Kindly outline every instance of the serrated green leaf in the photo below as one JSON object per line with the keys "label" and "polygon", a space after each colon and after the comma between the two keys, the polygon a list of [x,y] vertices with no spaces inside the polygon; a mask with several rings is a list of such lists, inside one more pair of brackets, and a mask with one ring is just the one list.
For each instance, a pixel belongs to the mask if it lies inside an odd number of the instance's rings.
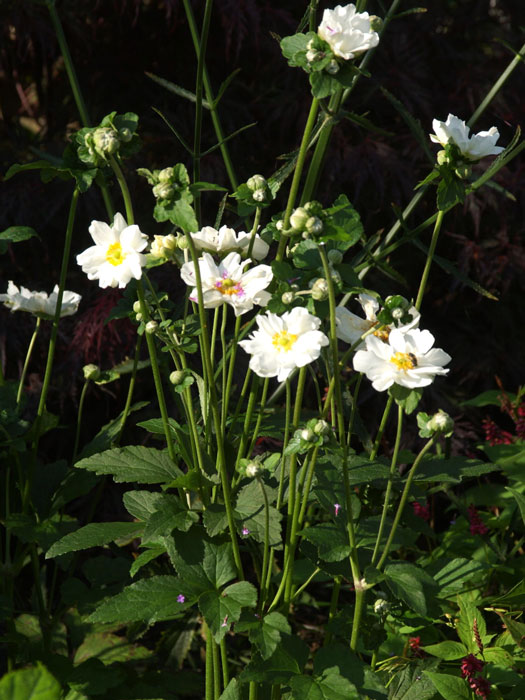
{"label": "serrated green leaf", "polygon": [[512,494],[518,505],[522,520],[525,525],[525,496],[511,487],[506,487],[506,490]]}
{"label": "serrated green leaf", "polygon": [[97,546],[101,546],[121,538],[133,538],[141,535],[143,528],[142,523],[117,522],[111,522],[107,523],[91,523],[63,537],[52,545],[46,554],[46,558],[51,558],[65,554],[70,552],[82,550]]}
{"label": "serrated green leaf", "polygon": [[467,650],[464,645],[458,642],[448,640],[436,644],[428,645],[422,647],[425,652],[431,655],[444,660],[454,660],[459,659],[467,655]]}
{"label": "serrated green leaf", "polygon": [[0,233],[0,242],[11,243],[15,243],[24,241],[34,237],[40,238],[33,228],[25,226],[11,226]]}
{"label": "serrated green leaf", "polygon": [[487,570],[487,565],[482,562],[470,559],[462,558],[457,558],[447,561],[439,560],[435,562],[427,569],[440,588],[438,595],[441,598],[446,598],[462,591],[466,582],[474,577],[478,578],[482,572]]}
{"label": "serrated green leaf", "polygon": [[62,690],[60,684],[49,672],[43,665],[39,664],[36,667],[21,669],[6,674],[0,681],[0,700],[59,700],[62,696]]}
{"label": "serrated green leaf", "polygon": [[[247,528],[250,532],[250,536],[254,538],[257,542],[263,543],[265,539],[266,521],[265,504],[261,489],[260,482],[253,480],[242,488],[238,496],[235,508],[235,516],[240,522],[242,527]],[[283,515],[272,506],[269,506],[269,542],[270,546],[280,549],[282,545],[281,528],[280,522]]]}
{"label": "serrated green leaf", "polygon": [[164,540],[168,548],[168,553],[177,572],[192,592],[197,596],[206,591],[218,589],[233,579],[237,572],[233,557],[231,542],[216,543],[205,536],[203,529],[195,526],[187,533],[175,531],[172,537]]}
{"label": "serrated green leaf", "polygon": [[259,655],[253,655],[252,660],[239,676],[239,681],[243,683],[251,681],[273,684],[286,683],[296,674],[301,674],[308,658],[309,652],[307,645],[299,638],[295,636],[283,635],[280,644],[271,657],[265,660],[261,659]]}
{"label": "serrated green leaf", "polygon": [[339,673],[337,668],[332,668],[324,671],[322,675],[313,677],[302,675],[293,676],[289,683],[292,690],[292,697],[296,700],[360,700],[360,696],[357,691],[354,684]]}
{"label": "serrated green leaf", "polygon": [[105,666],[116,662],[124,662],[136,659],[143,659],[150,656],[154,653],[145,647],[137,644],[130,643],[126,638],[107,631],[95,631],[87,634],[82,643],[76,651],[74,659],[74,664],[80,664],[91,658],[95,657],[101,661]]}
{"label": "serrated green leaf", "polygon": [[158,536],[168,536],[175,529],[183,531],[189,530],[191,526],[199,520],[199,515],[195,512],[190,510],[181,503],[179,498],[171,494],[161,494],[155,505],[155,512],[148,518],[143,535],[143,542],[155,541]]}
{"label": "serrated green leaf", "polygon": [[152,624],[160,620],[167,620],[172,619],[190,606],[191,602],[187,600],[183,603],[178,601],[178,595],[187,595],[180,579],[174,576],[155,576],[150,578],[139,581],[128,586],[120,593],[105,601],[91,614],[89,620],[96,623],[125,623],[142,621]]}
{"label": "serrated green leaf", "polygon": [[457,456],[449,459],[429,458],[422,461],[414,478],[414,481],[425,482],[458,483],[467,478],[473,478],[499,470],[498,466],[478,459],[473,459]]}
{"label": "serrated green leaf", "polygon": [[429,678],[436,689],[444,700],[469,700],[471,697],[467,682],[463,679],[455,676],[427,671],[422,671],[428,679]]}
{"label": "serrated green leaf", "polygon": [[199,607],[214,637],[215,641],[219,642],[228,632],[232,623],[238,621],[243,608],[247,607],[252,608],[257,604],[257,590],[251,583],[243,581],[232,584],[221,591],[211,590],[204,592],[199,598]]}
{"label": "serrated green leaf", "polygon": [[218,700],[241,700],[241,691],[236,678],[232,678],[223,692],[220,696]]}
{"label": "serrated green leaf", "polygon": [[486,641],[486,625],[481,612],[466,596],[458,596],[459,614],[456,628],[458,635],[463,643],[467,648],[469,653],[475,654],[479,652],[478,646],[474,634],[474,628],[476,624],[482,642]]}
{"label": "serrated green leaf", "polygon": [[146,550],[138,555],[131,565],[129,575],[133,578],[140,569],[151,561],[166,553],[166,549],[163,547],[156,546]]}
{"label": "serrated green leaf", "polygon": [[350,555],[350,548],[347,535],[343,528],[331,523],[319,523],[321,524],[306,528],[299,533],[306,539],[317,547],[320,559],[330,562],[334,562],[341,561]]}
{"label": "serrated green leaf", "polygon": [[137,482],[146,484],[169,483],[183,474],[169,457],[168,453],[152,448],[141,446],[128,446],[123,448],[115,448],[83,459],[76,463],[74,467],[83,469],[100,474],[112,475],[115,482]]}
{"label": "serrated green leaf", "polygon": [[282,634],[291,634],[291,629],[289,623],[281,613],[272,612],[260,618],[254,616],[253,620],[249,621],[242,621],[236,625],[236,629],[241,632],[248,631],[250,640],[256,647],[261,657],[265,660],[269,658],[277,648],[280,642]]}
{"label": "serrated green leaf", "polygon": [[406,605],[417,613],[424,616],[427,615],[427,597],[426,593],[428,589],[435,594],[436,585],[433,579],[422,569],[413,564],[402,562],[395,562],[386,566],[384,571],[385,575],[385,581],[395,597],[402,600]]}

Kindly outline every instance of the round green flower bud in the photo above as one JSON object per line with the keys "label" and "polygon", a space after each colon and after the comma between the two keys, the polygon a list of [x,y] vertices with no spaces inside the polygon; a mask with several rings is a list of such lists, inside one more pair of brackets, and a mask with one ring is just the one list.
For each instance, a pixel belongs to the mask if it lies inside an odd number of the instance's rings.
{"label": "round green flower bud", "polygon": [[159,183],[160,184],[155,185],[152,191],[154,196],[158,199],[170,199],[173,195],[175,191],[172,185],[168,183]]}
{"label": "round green flower bud", "polygon": [[296,296],[293,291],[287,291],[282,294],[281,300],[283,304],[287,305],[292,304]]}
{"label": "round green flower bud", "polygon": [[320,418],[314,426],[313,430],[316,435],[321,436],[327,435],[330,431],[330,426],[328,422]]}
{"label": "round green flower bud", "polygon": [[265,189],[257,189],[253,192],[252,196],[255,201],[260,202],[265,202],[266,200],[266,193]]}
{"label": "round green flower bud", "polygon": [[378,32],[380,32],[383,26],[383,20],[379,17],[375,15],[370,15],[369,18],[371,31]]}
{"label": "round green flower bud", "polygon": [[437,162],[439,165],[443,165],[447,163],[448,163],[448,158],[447,154],[445,150],[442,150],[437,153]]}
{"label": "round green flower bud", "polygon": [[321,219],[315,216],[311,216],[306,222],[305,227],[307,232],[312,235],[317,235],[323,232],[323,223]]}
{"label": "round green flower bud", "polygon": [[445,412],[440,408],[437,413],[428,421],[427,426],[428,430],[439,433],[452,433],[454,426],[454,422],[452,418]]}
{"label": "round green flower bud", "polygon": [[185,378],[185,372],[181,370],[177,371],[175,371],[171,372],[169,376],[169,381],[173,384],[171,385],[177,386],[181,384],[184,380]]}
{"label": "round green flower bud", "polygon": [[250,190],[255,191],[260,189],[264,189],[267,185],[267,181],[261,174],[256,174],[249,178],[246,184]]}
{"label": "round green flower bud", "polygon": [[186,250],[189,248],[189,244],[185,235],[183,234],[178,234],[176,240],[177,247],[181,250]]}
{"label": "round green flower bud", "polygon": [[309,213],[302,207],[297,207],[293,213],[290,218],[290,225],[292,229],[298,232],[304,231],[306,223],[310,217]]}
{"label": "round green flower bud", "polygon": [[333,58],[325,69],[327,73],[331,74],[329,75],[334,75],[338,73],[340,69],[340,66],[338,62],[334,59]]}
{"label": "round green flower bud", "polygon": [[146,328],[145,326],[146,333],[150,334],[154,334],[157,330],[158,328],[158,324],[155,320],[151,320],[146,323]]}
{"label": "round green flower bud", "polygon": [[282,219],[278,219],[275,224],[276,228],[278,231],[282,231],[283,229],[284,223]]}
{"label": "round green flower bud", "polygon": [[130,142],[133,136],[133,135],[130,129],[126,127],[124,127],[118,130],[118,136],[120,140],[121,141],[125,143]]}
{"label": "round green flower bud", "polygon": [[119,148],[120,142],[116,132],[112,129],[108,127],[98,127],[93,134],[93,141],[94,147],[97,153],[102,156],[111,155],[117,152]]}
{"label": "round green flower bud", "polygon": [[327,280],[323,278],[318,278],[314,283],[312,287],[312,298],[317,301],[323,301],[327,299],[329,294],[329,289]]}
{"label": "round green flower bud", "polygon": [[101,373],[100,369],[97,365],[93,364],[88,364],[83,367],[83,374],[85,379],[88,380],[95,381],[99,378]]}
{"label": "round green flower bud", "polygon": [[309,428],[305,428],[300,431],[300,438],[305,441],[309,442],[313,440],[315,436],[313,430]]}
{"label": "round green flower bud", "polygon": [[166,183],[171,181],[174,175],[174,168],[172,167],[168,167],[159,171],[158,176],[159,183]]}
{"label": "round green flower bud", "polygon": [[260,471],[260,464],[256,462],[250,462],[245,468],[245,472],[247,477],[253,478],[257,476],[257,475]]}
{"label": "round green flower bud", "polygon": [[327,256],[329,262],[334,265],[337,265],[341,263],[343,259],[343,255],[342,252],[336,249],[331,249],[333,250],[328,251]]}
{"label": "round green flower bud", "polygon": [[133,307],[133,311],[136,313],[140,313],[141,311],[141,307],[140,300],[139,302],[138,300],[134,302]]}
{"label": "round green flower bud", "polygon": [[377,614],[383,615],[387,613],[390,609],[391,605],[388,601],[382,598],[377,598],[374,604],[374,612]]}

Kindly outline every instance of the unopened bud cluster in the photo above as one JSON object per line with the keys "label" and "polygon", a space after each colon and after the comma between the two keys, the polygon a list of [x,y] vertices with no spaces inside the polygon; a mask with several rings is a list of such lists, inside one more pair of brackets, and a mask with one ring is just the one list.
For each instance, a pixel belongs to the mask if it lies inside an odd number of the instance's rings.
{"label": "unopened bud cluster", "polygon": [[178,241],[177,237],[171,234],[165,236],[157,235],[154,236],[154,240],[150,246],[150,254],[156,258],[172,258],[178,246]]}
{"label": "unopened bud cluster", "polygon": [[255,174],[247,180],[246,185],[251,192],[251,195],[254,201],[260,204],[268,202],[271,200],[271,195],[267,181],[261,174]]}

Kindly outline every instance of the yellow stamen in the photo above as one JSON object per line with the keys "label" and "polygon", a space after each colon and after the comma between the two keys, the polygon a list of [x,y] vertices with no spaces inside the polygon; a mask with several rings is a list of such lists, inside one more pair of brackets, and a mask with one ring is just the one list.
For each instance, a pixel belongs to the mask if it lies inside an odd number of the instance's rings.
{"label": "yellow stamen", "polygon": [[393,356],[390,359],[391,362],[396,365],[398,369],[406,371],[412,369],[414,369],[417,365],[417,359],[413,353],[409,353],[395,352]]}
{"label": "yellow stamen", "polygon": [[272,337],[272,343],[275,348],[280,352],[288,352],[292,347],[296,341],[298,337],[297,335],[289,333],[284,330],[274,334]]}
{"label": "yellow stamen", "polygon": [[384,327],[373,332],[373,335],[377,337],[382,341],[386,343],[388,340],[390,332],[390,330],[388,327]]}
{"label": "yellow stamen", "polygon": [[110,264],[114,266],[118,266],[123,263],[126,257],[126,253],[122,252],[122,247],[120,242],[115,242],[108,247],[106,254],[106,259]]}
{"label": "yellow stamen", "polygon": [[239,282],[236,281],[230,278],[226,278],[217,282],[215,286],[221,294],[230,296],[238,294],[242,292]]}

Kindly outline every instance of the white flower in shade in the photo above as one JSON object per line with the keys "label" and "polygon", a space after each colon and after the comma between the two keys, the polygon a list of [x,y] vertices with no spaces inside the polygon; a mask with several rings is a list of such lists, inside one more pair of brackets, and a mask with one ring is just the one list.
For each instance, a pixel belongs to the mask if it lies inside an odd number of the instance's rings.
{"label": "white flower in shade", "polygon": [[452,358],[441,349],[433,349],[434,337],[428,330],[413,329],[405,333],[400,329],[393,329],[389,335],[387,343],[372,335],[366,338],[366,350],[360,350],[354,355],[353,364],[355,370],[366,374],[367,378],[372,381],[373,388],[378,391],[384,391],[395,383],[411,389],[426,386],[432,383],[436,375],[445,375],[449,370],[443,368]]}
{"label": "white flower in shade", "polygon": [[77,261],[90,280],[98,279],[100,288],[113,287],[125,287],[132,278],[140,279],[142,275],[142,268],[146,263],[146,256],[141,253],[149,243],[146,235],[142,233],[137,225],[128,225],[123,216],[117,213],[111,226],[104,222],[92,221],[89,230],[95,244],[77,256]]}
{"label": "white flower in shade", "polygon": [[[231,253],[217,265],[209,253],[204,253],[199,260],[199,266],[204,304],[205,308],[214,308],[219,306],[223,303],[229,303],[234,309],[235,315],[238,316],[252,309],[254,305],[266,306],[271,296],[268,292],[264,291],[269,285],[273,277],[271,267],[267,265],[258,265],[244,272],[244,268],[252,261],[248,259],[242,261],[239,253]],[[193,262],[188,262],[181,267],[181,277],[186,284],[194,287],[190,295],[190,299],[195,302],[199,301],[196,287],[195,270]]]}
{"label": "white flower in shade", "polygon": [[497,155],[505,149],[495,145],[499,138],[499,133],[497,127],[492,127],[487,131],[482,131],[469,137],[470,129],[464,121],[453,115],[449,114],[445,123],[434,118],[432,125],[435,133],[429,136],[432,142],[441,144],[443,147],[449,143],[455,144],[466,159],[470,161],[476,161],[488,155]]}
{"label": "white flower in shade", "polygon": [[332,10],[326,9],[323,14],[322,21],[318,28],[318,34],[321,39],[327,42],[335,55],[346,60],[352,59],[365,51],[378,45],[379,39],[377,32],[371,30],[370,18],[368,12],[357,13],[354,4],[343,6],[338,5]]}
{"label": "white flower in shade", "polygon": [[259,329],[253,332],[248,339],[240,341],[239,345],[248,353],[252,355],[249,365],[251,370],[261,377],[277,377],[278,381],[284,381],[296,367],[302,367],[312,362],[318,358],[321,352],[321,348],[329,344],[328,338],[322,331],[318,330],[321,324],[320,319],[312,315],[304,307],[297,307],[281,316],[269,312],[256,318]]}
{"label": "white flower in shade", "polygon": [[[352,345],[358,342],[362,335],[370,330],[377,322],[377,313],[379,309],[379,304],[375,298],[367,294],[363,293],[358,296],[358,300],[362,307],[365,314],[365,318],[358,316],[342,306],[336,307],[336,323],[337,325],[336,334],[338,338]],[[419,322],[420,315],[414,306],[409,308],[408,313],[412,316],[412,320],[407,324],[398,327],[403,333],[417,326]],[[388,326],[374,332],[374,335],[385,341],[387,340],[390,332],[395,326]],[[362,349],[365,345],[365,340],[355,347]]]}
{"label": "white flower in shade", "polygon": [[[0,294],[0,300],[12,311],[25,311],[44,318],[54,318],[56,310],[58,295],[58,285],[55,285],[53,292],[49,295],[44,292],[33,292],[22,286],[19,289],[12,281],[8,281],[7,294]],[[81,299],[80,295],[70,291],[64,290],[61,304],[60,317],[68,316],[77,312],[79,303]]]}
{"label": "white flower in shade", "polygon": [[[236,233],[234,229],[224,226],[217,230],[212,227],[208,226],[195,233],[190,233],[198,250],[202,250],[213,253],[224,254],[235,251],[242,253],[247,253],[252,235],[243,231]],[[251,253],[251,257],[256,260],[262,260],[268,254],[269,248],[268,244],[264,241],[256,234]]]}

